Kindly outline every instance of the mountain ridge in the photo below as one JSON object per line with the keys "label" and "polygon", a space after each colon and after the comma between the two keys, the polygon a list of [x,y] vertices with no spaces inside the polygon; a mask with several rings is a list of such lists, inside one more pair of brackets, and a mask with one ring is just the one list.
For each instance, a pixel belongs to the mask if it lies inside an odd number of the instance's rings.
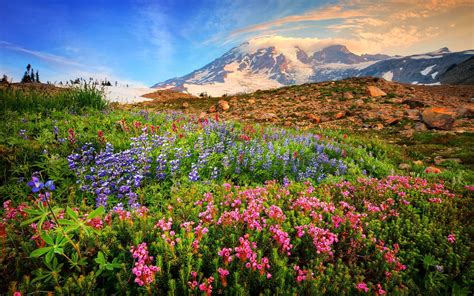
{"label": "mountain ridge", "polygon": [[268,89],[303,83],[338,80],[350,77],[361,77],[368,76],[381,77],[390,81],[418,84],[440,84],[438,79],[451,65],[461,63],[474,55],[474,51],[452,52],[446,47],[441,48],[433,52],[408,56],[390,56],[382,54],[366,54],[358,55],[350,51],[345,45],[337,44],[327,46],[313,52],[304,50],[299,46],[292,46],[284,47],[270,46],[259,48],[253,48],[249,42],[245,42],[240,45],[229,50],[220,57],[200,68],[186,75],[169,79],[151,86],[158,89],[169,89],[197,95],[205,93],[214,96],[226,94],[246,93],[261,89]]}

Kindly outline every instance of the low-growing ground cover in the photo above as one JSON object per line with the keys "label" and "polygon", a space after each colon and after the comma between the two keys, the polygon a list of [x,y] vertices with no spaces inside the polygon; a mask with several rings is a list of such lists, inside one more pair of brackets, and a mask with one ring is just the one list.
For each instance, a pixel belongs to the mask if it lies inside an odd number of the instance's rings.
{"label": "low-growing ground cover", "polygon": [[472,171],[458,167],[451,172],[448,167],[443,175],[433,175],[416,168],[407,176],[397,169],[404,155],[383,140],[328,130],[299,131],[274,127],[223,121],[217,117],[201,119],[179,113],[161,113],[107,109],[95,102],[73,109],[39,107],[35,109],[9,107],[1,111],[4,122],[0,129],[0,168],[2,172],[0,194],[3,205],[0,227],[1,250],[0,269],[5,276],[0,279],[0,291],[7,293],[34,293],[52,291],[61,294],[171,294],[175,295],[224,294],[445,294],[468,295],[472,286],[471,233]]}

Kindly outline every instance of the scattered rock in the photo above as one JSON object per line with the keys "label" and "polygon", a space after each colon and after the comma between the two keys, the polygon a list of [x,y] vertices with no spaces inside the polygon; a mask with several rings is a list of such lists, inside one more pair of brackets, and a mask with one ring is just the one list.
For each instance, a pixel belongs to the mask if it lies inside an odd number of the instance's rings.
{"label": "scattered rock", "polygon": [[250,104],[255,104],[256,102],[255,98],[250,98],[250,100],[249,98],[247,102]]}
{"label": "scattered rock", "polygon": [[182,104],[182,108],[185,109],[189,108],[189,103],[185,102]]}
{"label": "scattered rock", "polygon": [[272,113],[264,113],[262,114],[255,114],[255,118],[258,120],[268,121],[272,121],[278,118],[276,114]]}
{"label": "scattered rock", "polygon": [[342,112],[337,112],[339,113],[335,114],[335,118],[337,119],[341,119],[345,117],[346,116],[346,112],[344,111],[340,111]]}
{"label": "scattered rock", "polygon": [[218,105],[221,110],[223,111],[227,111],[230,107],[228,102],[224,100],[220,100],[219,102],[218,100]]}
{"label": "scattered rock", "polygon": [[405,110],[406,113],[406,117],[411,120],[415,121],[419,121],[420,119],[420,112],[418,110],[414,109],[409,109]]}
{"label": "scattered rock", "polygon": [[397,167],[402,170],[407,170],[411,168],[411,167],[410,165],[405,163],[402,163]]}
{"label": "scattered rock", "polygon": [[426,106],[427,105],[423,102],[415,99],[407,99],[405,100],[401,103],[409,106],[409,107],[413,109],[416,108],[421,108]]}
{"label": "scattered rock", "polygon": [[459,164],[462,163],[462,160],[458,158],[446,158],[446,159],[440,156],[436,156],[434,159],[434,163],[437,165],[440,165],[446,162],[454,162]]}
{"label": "scattered rock", "polygon": [[311,113],[308,113],[307,116],[308,119],[317,124],[319,124],[321,122],[321,118],[320,117],[315,115]]}
{"label": "scattered rock", "polygon": [[430,128],[435,129],[447,130],[451,130],[453,126],[455,120],[458,116],[457,110],[441,107],[432,107],[425,109],[422,113],[422,119],[425,124]]}
{"label": "scattered rock", "polygon": [[417,161],[413,161],[413,164],[417,166],[422,166],[423,165],[423,161],[419,160],[415,160]]}
{"label": "scattered rock", "polygon": [[380,130],[384,128],[384,125],[380,123],[377,123],[375,127],[375,129]]}
{"label": "scattered rock", "polygon": [[353,92],[344,92],[343,94],[343,98],[346,99],[353,99],[354,97],[352,93]]}
{"label": "scattered rock", "polygon": [[356,106],[360,106],[359,107],[364,105],[366,103],[361,99],[356,100],[354,103]]}
{"label": "scattered rock", "polygon": [[424,123],[422,122],[417,122],[414,127],[415,130],[418,131],[427,131],[428,129]]}
{"label": "scattered rock", "polygon": [[366,94],[371,97],[377,97],[386,96],[387,94],[383,91],[377,87],[375,86],[367,86],[366,89]]}
{"label": "scattered rock", "polygon": [[217,109],[215,105],[213,105],[209,108],[208,112],[210,113],[214,113],[218,110]]}
{"label": "scattered rock", "polygon": [[387,125],[394,125],[400,122],[400,118],[390,117],[389,117],[384,120]]}
{"label": "scattered rock", "polygon": [[441,173],[441,169],[431,166],[430,166],[425,169],[425,173],[430,174],[437,174]]}

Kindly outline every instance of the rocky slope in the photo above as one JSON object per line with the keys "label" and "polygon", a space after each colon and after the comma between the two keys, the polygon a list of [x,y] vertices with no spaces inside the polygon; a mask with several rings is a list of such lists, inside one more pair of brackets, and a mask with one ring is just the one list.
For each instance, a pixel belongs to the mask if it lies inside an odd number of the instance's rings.
{"label": "rocky slope", "polygon": [[158,99],[154,101],[130,106],[155,110],[179,110],[202,117],[217,116],[221,118],[253,122],[269,123],[286,126],[296,126],[304,129],[317,127],[326,128],[340,128],[358,130],[386,130],[395,132],[409,138],[417,131],[425,131],[429,129],[444,131],[449,130],[460,132],[474,132],[474,86],[430,86],[402,84],[378,78],[351,78],[345,80],[298,85],[228,97],[209,98],[205,97],[201,98]]}

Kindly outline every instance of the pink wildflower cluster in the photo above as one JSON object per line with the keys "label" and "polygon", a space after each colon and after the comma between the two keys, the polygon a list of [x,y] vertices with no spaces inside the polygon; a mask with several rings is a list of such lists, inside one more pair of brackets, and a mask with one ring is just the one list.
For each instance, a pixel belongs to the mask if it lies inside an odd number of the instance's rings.
{"label": "pink wildflower cluster", "polygon": [[[401,264],[396,255],[399,251],[399,247],[398,243],[393,245],[393,250],[385,246],[385,244],[383,241],[379,241],[376,246],[376,247],[383,255],[385,261],[389,264],[394,266],[394,270],[397,271],[401,271],[406,269],[405,265]],[[389,277],[390,277],[391,273],[387,274],[385,275]]]}
{"label": "pink wildflower cluster", "polygon": [[273,238],[280,246],[281,250],[287,254],[289,257],[292,253],[290,252],[293,247],[294,246],[290,243],[290,239],[288,233],[282,230],[280,226],[281,225],[274,225],[270,226],[269,231],[273,234]]}
{"label": "pink wildflower cluster", "polygon": [[232,249],[228,248],[224,248],[218,252],[218,255],[222,257],[225,264],[229,264],[232,260],[233,256],[237,257],[243,263],[245,263],[245,267],[254,271],[258,271],[262,275],[266,274],[266,278],[271,278],[271,274],[267,271],[270,267],[268,258],[262,257],[259,263],[257,254],[255,250],[257,249],[257,243],[249,241],[249,234],[245,234],[244,236],[239,238],[239,246],[235,247],[233,251],[236,253],[232,254]]}
{"label": "pink wildflower cluster", "polygon": [[211,276],[204,282],[199,285],[199,290],[203,292],[205,295],[210,296],[212,295],[212,284],[214,280],[215,279]]}
{"label": "pink wildflower cluster", "polygon": [[447,239],[449,243],[454,244],[456,242],[456,238],[455,234],[452,233],[448,235]]}
{"label": "pink wildflower cluster", "polygon": [[148,255],[147,243],[142,243],[136,247],[132,246],[130,250],[134,259],[136,260],[132,273],[136,276],[135,281],[139,286],[148,285],[154,282],[155,278],[155,273],[160,272],[160,267],[155,266],[151,264],[153,257]]}
{"label": "pink wildflower cluster", "polygon": [[227,285],[227,276],[229,275],[229,271],[225,269],[221,268],[218,268],[218,270],[219,278],[223,287],[226,287]]}
{"label": "pink wildflower cluster", "polygon": [[313,240],[313,244],[316,248],[317,254],[324,253],[330,256],[334,255],[333,254],[331,246],[338,241],[337,235],[333,233],[328,230],[317,227],[312,224],[308,224],[310,225],[296,226],[297,233],[298,237],[302,237],[306,231]]}
{"label": "pink wildflower cluster", "polygon": [[25,217],[28,215],[27,214],[24,210],[28,207],[23,203],[14,208],[12,205],[12,200],[8,200],[3,203],[3,207],[5,211],[3,221],[13,220],[14,219],[18,217]]}
{"label": "pink wildflower cluster", "polygon": [[356,287],[359,292],[363,292],[368,293],[369,291],[369,289],[366,283],[365,282],[361,282],[357,284]]}
{"label": "pink wildflower cluster", "polygon": [[154,227],[155,229],[159,228],[163,232],[161,236],[170,246],[172,248],[181,240],[178,236],[177,238],[176,235],[175,231],[171,230],[173,220],[170,217],[166,222],[164,218],[162,218],[156,223]]}
{"label": "pink wildflower cluster", "polygon": [[294,269],[297,274],[296,281],[299,283],[306,280],[311,278],[314,274],[312,271],[308,270],[302,269],[297,265],[296,266],[295,264]]}

